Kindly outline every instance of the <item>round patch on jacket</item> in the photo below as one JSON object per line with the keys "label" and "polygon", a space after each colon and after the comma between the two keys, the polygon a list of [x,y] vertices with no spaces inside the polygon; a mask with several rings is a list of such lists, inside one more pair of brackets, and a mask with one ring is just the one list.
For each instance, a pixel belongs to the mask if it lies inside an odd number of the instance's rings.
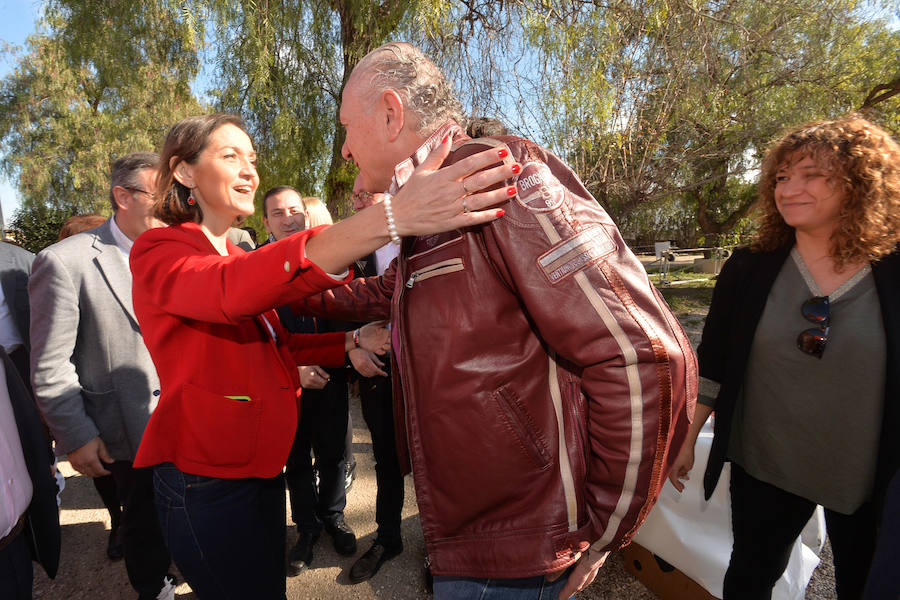
{"label": "round patch on jacket", "polygon": [[546,164],[541,162],[526,163],[516,182],[517,192],[516,200],[527,209],[534,212],[549,212],[557,209],[562,203],[565,196],[565,190]]}

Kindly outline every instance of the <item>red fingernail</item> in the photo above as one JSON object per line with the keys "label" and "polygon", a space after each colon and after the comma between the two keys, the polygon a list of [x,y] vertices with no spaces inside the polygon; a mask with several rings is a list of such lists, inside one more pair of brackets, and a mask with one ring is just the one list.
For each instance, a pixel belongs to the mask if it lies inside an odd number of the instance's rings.
{"label": "red fingernail", "polygon": [[497,212],[497,216],[498,218],[504,216],[505,212],[503,209],[499,209]]}
{"label": "red fingernail", "polygon": [[505,158],[508,154],[508,150],[504,149],[500,149],[498,152],[499,157],[501,158]]}
{"label": "red fingernail", "polygon": [[450,133],[446,134],[441,143],[444,144],[446,144],[450,137]]}
{"label": "red fingernail", "polygon": [[520,173],[521,170],[521,166],[518,164],[514,164],[511,169],[514,174],[516,174]]}
{"label": "red fingernail", "polygon": [[516,195],[516,188],[517,187],[513,186],[507,188],[506,192],[508,196],[512,196]]}

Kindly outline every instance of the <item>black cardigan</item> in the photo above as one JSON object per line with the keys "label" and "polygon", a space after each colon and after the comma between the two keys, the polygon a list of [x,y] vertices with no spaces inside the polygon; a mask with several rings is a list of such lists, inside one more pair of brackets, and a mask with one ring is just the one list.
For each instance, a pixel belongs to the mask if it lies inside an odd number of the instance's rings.
{"label": "black cardigan", "polygon": [[5,369],[7,387],[20,439],[26,466],[32,481],[33,493],[31,502],[25,514],[25,535],[29,543],[32,559],[42,565],[48,576],[54,578],[58,570],[61,546],[61,535],[57,502],[57,485],[50,468],[54,463],[54,457],[34,400],[18,373],[12,361],[0,346],[0,357]]}
{"label": "black cardigan", "polygon": [[[737,249],[723,267],[718,279],[698,350],[700,376],[721,383],[715,406],[714,438],[704,478],[705,497],[710,498],[719,479],[726,457],[736,399],[742,386],[753,339],[772,286],[791,250],[792,244],[772,252],[752,252],[746,248]],[[885,329],[887,358],[884,411],[875,482],[875,498],[880,501],[891,478],[900,466],[900,348],[900,246],[892,254],[873,264],[872,269]]]}

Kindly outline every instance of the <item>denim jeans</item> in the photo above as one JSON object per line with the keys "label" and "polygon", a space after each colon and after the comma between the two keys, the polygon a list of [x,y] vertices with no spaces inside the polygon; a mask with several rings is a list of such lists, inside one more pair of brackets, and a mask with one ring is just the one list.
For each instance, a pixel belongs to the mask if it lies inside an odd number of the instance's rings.
{"label": "denim jeans", "polygon": [[512,579],[489,579],[434,576],[434,600],[557,600],[558,595],[567,582],[571,569],[551,583],[544,576],[540,576]]}
{"label": "denim jeans", "polygon": [[284,600],[286,593],[284,552],[285,540],[285,519],[284,482],[281,476],[270,479],[218,479],[184,473],[170,463],[154,466],[154,488],[159,521],[173,560],[198,597],[202,599],[237,599]]}

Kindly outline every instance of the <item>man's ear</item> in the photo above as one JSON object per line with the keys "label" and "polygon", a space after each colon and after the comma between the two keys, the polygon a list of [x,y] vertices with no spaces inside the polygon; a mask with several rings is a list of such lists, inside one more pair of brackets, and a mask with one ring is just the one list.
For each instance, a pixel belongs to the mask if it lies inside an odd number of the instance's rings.
{"label": "man's ear", "polygon": [[[187,188],[192,189],[195,187],[193,177],[193,169],[191,164],[181,160],[174,168],[173,175],[176,180]],[[170,159],[170,168],[172,168],[172,164],[177,160],[177,156]]]}
{"label": "man's ear", "polygon": [[112,190],[113,197],[118,208],[127,210],[132,199],[129,191],[123,187],[119,186],[115,186]]}
{"label": "man's ear", "polygon": [[385,124],[388,136],[388,141],[393,142],[399,137],[403,129],[405,120],[404,107],[402,100],[395,90],[390,89],[383,91],[380,100],[385,113]]}
{"label": "man's ear", "polygon": [[265,229],[268,234],[272,234],[267,217],[263,216],[262,219],[263,224]]}

